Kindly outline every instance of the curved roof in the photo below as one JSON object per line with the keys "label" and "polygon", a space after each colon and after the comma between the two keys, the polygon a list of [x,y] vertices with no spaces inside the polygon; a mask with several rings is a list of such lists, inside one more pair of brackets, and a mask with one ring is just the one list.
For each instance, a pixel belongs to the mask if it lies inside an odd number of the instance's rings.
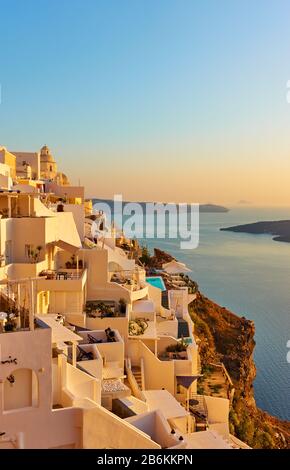
{"label": "curved roof", "polygon": [[55,161],[48,146],[46,145],[45,145],[41,148],[40,153],[40,158],[41,162],[45,162],[49,161],[50,162],[55,163]]}
{"label": "curved roof", "polygon": [[63,172],[58,172],[57,175],[57,179],[58,179],[60,184],[64,186],[65,185],[70,185],[70,182],[66,174],[62,173]]}

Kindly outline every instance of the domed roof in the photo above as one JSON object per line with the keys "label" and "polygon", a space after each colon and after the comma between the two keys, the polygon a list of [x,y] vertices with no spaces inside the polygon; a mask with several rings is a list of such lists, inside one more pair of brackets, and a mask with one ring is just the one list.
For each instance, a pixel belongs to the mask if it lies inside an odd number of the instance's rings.
{"label": "domed roof", "polygon": [[40,157],[41,161],[55,162],[55,161],[48,146],[46,145],[45,145],[41,148],[40,153]]}
{"label": "domed roof", "polygon": [[41,153],[50,153],[50,150],[48,146],[46,145],[44,145],[41,149]]}
{"label": "domed roof", "polygon": [[65,186],[70,185],[70,182],[68,178],[64,173],[60,172],[58,172],[57,175],[56,179],[57,179],[60,185]]}

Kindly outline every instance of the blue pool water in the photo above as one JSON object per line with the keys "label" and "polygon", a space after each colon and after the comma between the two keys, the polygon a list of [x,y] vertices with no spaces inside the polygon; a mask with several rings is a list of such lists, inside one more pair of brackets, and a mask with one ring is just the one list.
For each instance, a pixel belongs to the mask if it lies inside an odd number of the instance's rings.
{"label": "blue pool water", "polygon": [[160,277],[146,277],[146,281],[153,286],[158,288],[163,291],[167,290],[166,289],[165,285],[162,278]]}

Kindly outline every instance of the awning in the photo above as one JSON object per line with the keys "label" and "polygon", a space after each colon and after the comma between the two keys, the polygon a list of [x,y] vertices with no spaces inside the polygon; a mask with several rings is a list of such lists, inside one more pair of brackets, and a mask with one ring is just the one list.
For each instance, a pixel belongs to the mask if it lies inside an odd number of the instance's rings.
{"label": "awning", "polygon": [[60,248],[73,254],[74,254],[82,247],[78,247],[74,245],[73,245],[62,240],[57,240],[59,241],[52,242],[51,245],[56,246]]}
{"label": "awning", "polygon": [[191,272],[191,271],[184,263],[173,260],[168,263],[163,264],[162,266],[163,270],[169,274],[178,274]]}
{"label": "awning", "polygon": [[193,382],[199,378],[199,376],[176,376],[177,384],[182,386],[188,389],[192,384]]}

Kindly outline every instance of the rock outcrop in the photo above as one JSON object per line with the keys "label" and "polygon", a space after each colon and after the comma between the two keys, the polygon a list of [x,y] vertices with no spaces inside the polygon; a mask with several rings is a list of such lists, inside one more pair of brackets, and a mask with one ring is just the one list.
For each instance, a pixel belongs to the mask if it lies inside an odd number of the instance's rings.
{"label": "rock outcrop", "polygon": [[[254,448],[290,448],[290,422],[281,420],[263,411],[257,407],[255,402],[253,384],[256,374],[256,369],[253,357],[255,345],[255,326],[253,321],[237,315],[207,298],[198,290],[197,284],[185,275],[183,279],[191,290],[194,283],[194,290],[197,294],[196,298],[189,307],[192,318],[195,325],[195,332],[199,339],[199,352],[202,366],[206,367],[213,362],[222,362],[226,368],[234,384],[235,392],[230,413],[230,432]],[[169,262],[174,259],[170,254],[158,249],[154,249],[154,256],[150,255],[147,249],[143,249],[143,261],[147,268],[161,269],[164,263]],[[167,288],[171,288],[168,278],[164,278]]]}
{"label": "rock outcrop", "polygon": [[257,408],[254,397],[253,383],[256,373],[256,369],[253,357],[255,345],[255,327],[254,322],[238,316],[207,298],[198,291],[196,300],[190,305],[190,312],[195,325],[195,330],[201,341],[199,347],[202,365],[205,365],[213,360],[223,362],[235,385],[235,394],[230,415],[230,428],[231,432],[254,448],[290,448],[290,422],[280,420]]}

